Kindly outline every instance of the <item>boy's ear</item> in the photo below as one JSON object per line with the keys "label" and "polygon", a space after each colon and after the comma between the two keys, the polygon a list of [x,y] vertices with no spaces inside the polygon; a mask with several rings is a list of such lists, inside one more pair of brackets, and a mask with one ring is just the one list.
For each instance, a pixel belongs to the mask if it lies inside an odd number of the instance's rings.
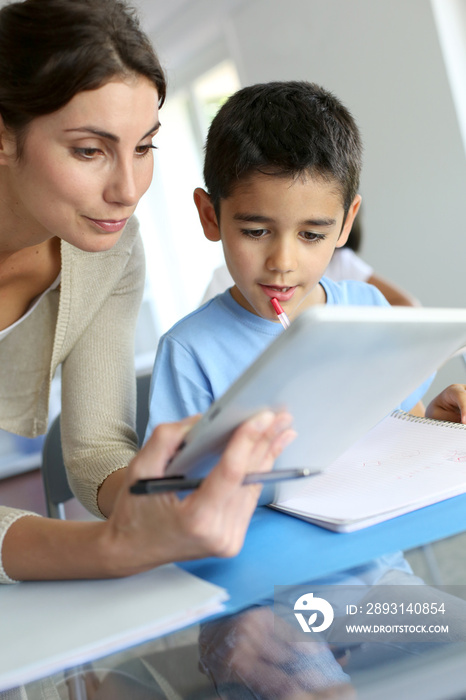
{"label": "boy's ear", "polygon": [[214,208],[210,197],[204,189],[200,188],[196,188],[193,195],[195,204],[197,208],[199,216],[206,238],[211,241],[218,241],[221,239],[220,232]]}
{"label": "boy's ear", "polygon": [[355,218],[357,214],[361,204],[362,198],[358,193],[354,199],[348,210],[343,228],[338,239],[336,246],[337,248],[341,247],[345,245],[347,241]]}

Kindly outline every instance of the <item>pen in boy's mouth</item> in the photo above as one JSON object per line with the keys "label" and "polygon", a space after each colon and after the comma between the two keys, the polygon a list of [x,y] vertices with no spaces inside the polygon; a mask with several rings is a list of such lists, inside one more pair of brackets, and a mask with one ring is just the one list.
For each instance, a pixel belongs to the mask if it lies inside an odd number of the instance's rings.
{"label": "pen in boy's mouth", "polygon": [[290,287],[284,286],[275,286],[260,284],[260,286],[268,297],[277,299],[281,302],[289,301],[292,297],[295,291],[296,287],[294,286]]}

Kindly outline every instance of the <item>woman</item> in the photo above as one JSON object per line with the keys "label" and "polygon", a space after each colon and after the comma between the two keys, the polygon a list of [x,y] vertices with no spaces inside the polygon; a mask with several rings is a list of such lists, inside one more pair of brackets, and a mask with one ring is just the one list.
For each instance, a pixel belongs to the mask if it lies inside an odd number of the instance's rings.
{"label": "woman", "polygon": [[292,436],[287,415],[264,414],[240,428],[225,452],[220,464],[201,489],[181,501],[172,495],[154,498],[129,497],[128,486],[137,478],[160,474],[193,420],[157,430],[141,452],[136,455],[133,332],[143,288],[144,260],[137,222],[132,215],[152,176],[152,140],[159,127],[158,109],[164,102],[166,83],[159,61],[131,10],[119,0],[25,0],[0,10],[0,428],[31,438],[46,431],[50,382],[58,365],[62,367],[62,444],[71,487],[85,506],[94,514],[110,518],[107,522],[74,523],[27,517],[25,513],[0,506],[0,580],[128,575],[168,561],[216,554],[227,555],[237,552],[258,497],[258,487],[240,488],[245,472],[266,469]]}

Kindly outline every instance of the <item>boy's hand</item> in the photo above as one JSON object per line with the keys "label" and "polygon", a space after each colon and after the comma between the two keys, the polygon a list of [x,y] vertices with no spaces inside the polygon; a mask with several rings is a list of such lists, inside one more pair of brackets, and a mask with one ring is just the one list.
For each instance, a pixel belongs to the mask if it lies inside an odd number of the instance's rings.
{"label": "boy's hand", "polygon": [[466,384],[452,384],[444,390],[436,397],[431,401],[426,410],[426,417],[444,421],[455,422],[466,424]]}

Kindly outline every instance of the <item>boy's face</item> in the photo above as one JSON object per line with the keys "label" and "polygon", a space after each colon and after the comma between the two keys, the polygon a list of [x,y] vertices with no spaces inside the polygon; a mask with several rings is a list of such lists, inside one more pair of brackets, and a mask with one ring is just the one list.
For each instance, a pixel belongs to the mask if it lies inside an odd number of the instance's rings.
{"label": "boy's face", "polygon": [[[235,283],[231,293],[239,304],[257,315],[277,321],[270,299],[276,298],[291,319],[313,304],[325,303],[325,292],[319,283],[336,247],[341,247],[346,241],[360,203],[359,194],[351,206],[342,231],[344,212],[342,197],[335,183],[309,176],[297,179],[260,174],[254,174],[239,184],[228,198],[222,200],[219,227],[208,196],[197,189],[195,196],[205,234],[209,240],[222,240],[226,263]],[[206,211],[210,203],[211,211]]]}

